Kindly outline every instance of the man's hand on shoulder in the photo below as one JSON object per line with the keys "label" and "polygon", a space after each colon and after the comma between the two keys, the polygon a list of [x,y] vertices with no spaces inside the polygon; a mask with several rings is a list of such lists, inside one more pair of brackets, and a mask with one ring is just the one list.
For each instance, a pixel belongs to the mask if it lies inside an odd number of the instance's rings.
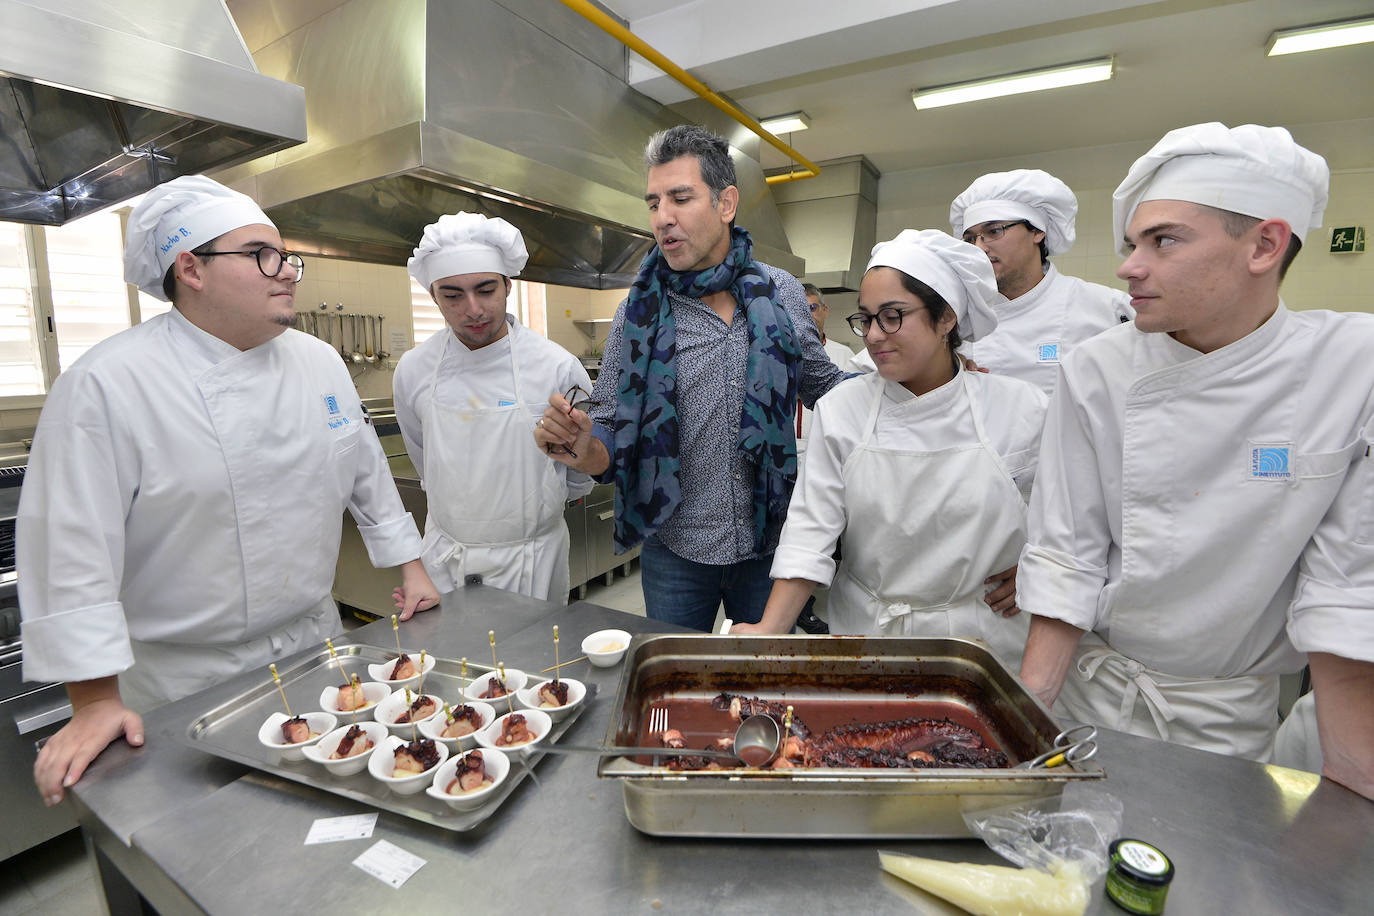
{"label": "man's hand on shoulder", "polygon": [[120,737],[125,737],[131,746],[141,746],[144,742],[144,732],[141,717],[124,705],[118,691],[117,677],[67,684],[74,712],[71,721],[47,741],[34,764],[34,780],[46,804],[50,806],[61,802],[66,790],[80,779],[91,762],[108,746]]}

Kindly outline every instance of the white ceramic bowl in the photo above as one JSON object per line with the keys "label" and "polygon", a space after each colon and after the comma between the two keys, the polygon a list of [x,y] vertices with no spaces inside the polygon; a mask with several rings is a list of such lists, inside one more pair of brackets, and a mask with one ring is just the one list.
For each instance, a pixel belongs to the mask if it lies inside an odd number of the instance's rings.
{"label": "white ceramic bowl", "polygon": [[[507,753],[518,753],[527,755],[546,739],[552,728],[552,720],[544,711],[536,709],[525,709],[498,717],[491,725],[477,733],[476,740],[480,746],[497,750]],[[536,736],[534,740],[521,745],[509,746],[498,745],[495,740],[500,736],[506,719],[512,715],[524,716],[528,727]]]}
{"label": "white ceramic bowl", "polygon": [[304,713],[304,718],[314,736],[304,742],[293,744],[286,742],[280,727],[290,718],[283,712],[273,713],[265,720],[258,733],[258,740],[265,746],[280,753],[280,760],[291,762],[303,760],[303,749],[318,743],[323,736],[334,729],[336,722],[336,717],[328,712],[311,712]]}
{"label": "white ceramic bowl", "polygon": [[[464,696],[466,700],[487,702],[496,707],[504,705],[505,697],[487,699],[481,696],[488,688],[490,681],[498,677],[497,672],[489,672],[474,679],[464,690]],[[514,694],[525,686],[528,679],[526,674],[521,670],[510,668],[505,668],[506,675],[505,682],[509,690]]]}
{"label": "white ceramic bowl", "polygon": [[625,655],[631,640],[631,633],[618,629],[607,629],[593,632],[582,641],[581,649],[593,666],[610,667],[619,663]]}
{"label": "white ceramic bowl", "polygon": [[568,701],[562,707],[549,707],[541,706],[538,697],[538,689],[548,680],[541,680],[517,692],[516,696],[526,709],[536,709],[549,715],[552,720],[557,721],[568,715],[582,703],[586,695],[586,687],[582,682],[567,678],[559,679],[568,686]]}
{"label": "white ceramic bowl", "polygon": [[[449,747],[450,752],[469,749],[476,746],[475,732],[460,738],[445,737],[441,734],[447,726],[447,720],[441,709],[439,714],[422,722],[419,727],[419,731],[422,735],[442,742]],[[478,731],[490,724],[496,717],[496,713],[491,705],[480,701],[470,701],[465,704],[477,710],[480,721]]]}
{"label": "white ceramic bowl", "polygon": [[[434,703],[435,711],[429,715],[411,722],[397,723],[395,719],[404,713],[408,705],[406,688],[402,688],[378,703],[374,712],[375,719],[390,728],[393,733],[403,735],[409,740],[411,726],[419,724],[442,714],[442,699],[435,695],[425,695]],[[420,699],[420,695],[411,692],[410,702]]]}
{"label": "white ceramic bowl", "polygon": [[384,743],[388,735],[386,727],[374,721],[358,721],[358,725],[373,743],[373,747],[358,755],[337,760],[329,758],[336,751],[340,742],[353,723],[350,722],[335,729],[321,738],[319,742],[303,750],[303,756],[307,759],[322,765],[333,775],[341,777],[354,775],[364,769],[376,748]]}
{"label": "white ceramic bowl", "polygon": [[452,756],[439,767],[430,786],[424,791],[431,797],[439,800],[458,810],[470,810],[480,806],[490,799],[493,792],[502,784],[509,774],[510,764],[508,757],[499,750],[486,748],[474,752],[482,754],[487,774],[492,779],[491,783],[479,789],[460,795],[449,794],[445,789],[454,780],[459,761],[474,750]]}
{"label": "white ceramic bowl", "polygon": [[370,775],[399,795],[410,795],[420,792],[434,779],[435,769],[443,764],[449,753],[447,746],[440,742],[436,742],[436,747],[439,757],[438,765],[417,774],[409,774],[398,777],[393,775],[395,749],[407,743],[407,739],[393,734],[386,737],[369,759],[367,766]]}
{"label": "white ceramic bowl", "polygon": [[355,712],[359,720],[372,719],[376,706],[390,695],[391,689],[382,683],[365,682],[360,685],[369,704],[354,711],[339,710],[337,706],[338,686],[329,686],[322,691],[319,702],[322,710],[351,720]]}
{"label": "white ceramic bowl", "polygon": [[[397,659],[393,657],[390,661],[380,664],[368,664],[367,669],[373,681],[385,684],[394,691],[405,686],[412,686],[435,667],[436,661],[434,656],[426,653],[423,666],[421,672],[411,677],[394,680],[389,679],[388,676],[395,666]],[[411,659],[419,664],[420,652],[407,652]]]}

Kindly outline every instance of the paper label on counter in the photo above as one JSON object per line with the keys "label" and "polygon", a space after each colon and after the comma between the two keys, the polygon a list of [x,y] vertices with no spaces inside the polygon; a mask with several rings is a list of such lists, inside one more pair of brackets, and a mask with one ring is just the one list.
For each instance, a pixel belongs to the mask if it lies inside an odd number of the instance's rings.
{"label": "paper label on counter", "polygon": [[310,845],[368,838],[372,835],[377,818],[377,812],[367,814],[315,819],[304,842],[305,845]]}
{"label": "paper label on counter", "polygon": [[408,335],[404,330],[392,329],[389,331],[390,343],[390,352],[398,354],[410,348],[410,340]]}
{"label": "paper label on counter", "polygon": [[380,840],[354,860],[352,864],[394,888],[399,888],[420,868],[425,865],[427,861],[405,851],[385,840]]}

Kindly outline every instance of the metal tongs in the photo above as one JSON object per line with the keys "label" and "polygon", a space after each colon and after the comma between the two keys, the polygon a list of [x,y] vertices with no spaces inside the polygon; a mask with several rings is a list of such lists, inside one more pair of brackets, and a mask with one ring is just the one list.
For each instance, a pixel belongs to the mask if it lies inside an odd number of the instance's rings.
{"label": "metal tongs", "polygon": [[1090,725],[1080,725],[1060,732],[1055,738],[1051,749],[1031,759],[1018,764],[1015,768],[1020,769],[1051,768],[1067,763],[1075,763],[1085,761],[1095,756],[1098,749],[1095,739],[1097,735],[1097,727]]}

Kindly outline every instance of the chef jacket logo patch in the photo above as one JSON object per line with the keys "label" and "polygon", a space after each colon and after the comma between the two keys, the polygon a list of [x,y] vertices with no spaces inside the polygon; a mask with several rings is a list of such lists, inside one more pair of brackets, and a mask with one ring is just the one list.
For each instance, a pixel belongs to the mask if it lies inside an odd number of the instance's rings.
{"label": "chef jacket logo patch", "polygon": [[1042,363],[1057,363],[1059,360],[1059,342],[1054,342],[1037,345],[1037,362]]}
{"label": "chef jacket logo patch", "polygon": [[330,429],[337,429],[350,424],[349,418],[342,414],[336,395],[324,395],[324,400],[328,415],[328,424]]}
{"label": "chef jacket logo patch", "polygon": [[1250,475],[1251,479],[1280,480],[1288,480],[1292,478],[1290,466],[1290,450],[1288,446],[1251,446]]}

